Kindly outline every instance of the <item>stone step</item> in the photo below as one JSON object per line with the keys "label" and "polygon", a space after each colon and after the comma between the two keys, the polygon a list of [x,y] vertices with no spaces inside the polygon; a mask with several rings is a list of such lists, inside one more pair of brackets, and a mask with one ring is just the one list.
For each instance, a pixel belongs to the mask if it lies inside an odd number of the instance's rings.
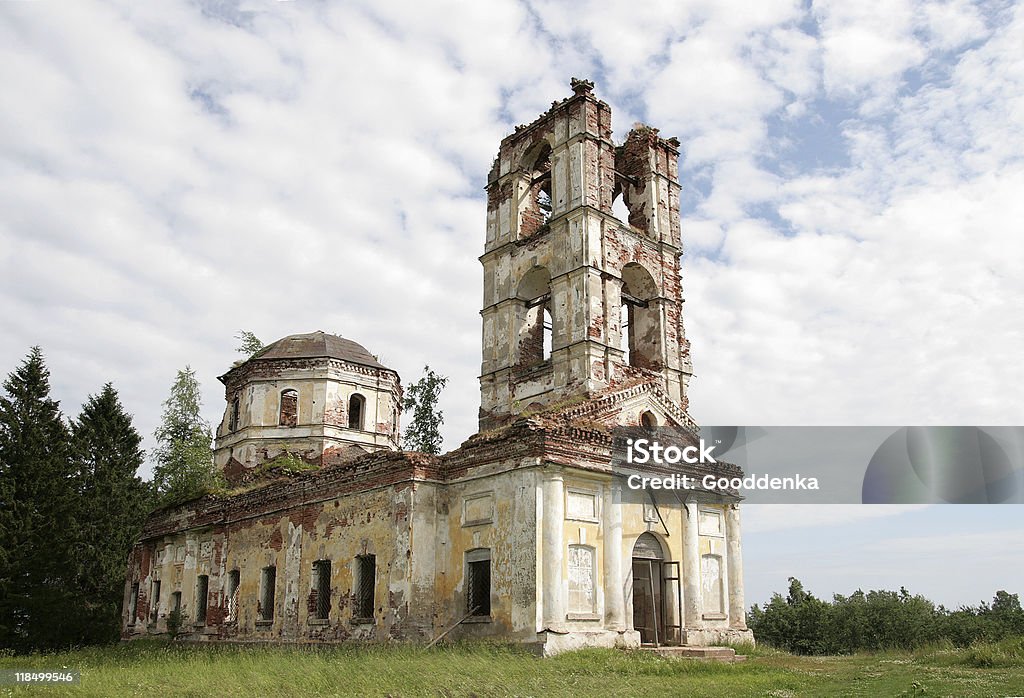
{"label": "stone step", "polygon": [[737,655],[734,649],[728,647],[704,646],[661,646],[657,647],[640,647],[641,651],[654,653],[660,656],[667,657],[683,658],[725,662],[737,662],[746,661],[747,657],[743,655]]}

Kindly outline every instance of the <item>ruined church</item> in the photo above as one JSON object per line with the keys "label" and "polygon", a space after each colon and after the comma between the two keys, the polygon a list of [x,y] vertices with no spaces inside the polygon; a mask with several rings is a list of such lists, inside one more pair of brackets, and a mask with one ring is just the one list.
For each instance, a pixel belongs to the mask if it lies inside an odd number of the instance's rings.
{"label": "ruined church", "polygon": [[[575,647],[706,646],[752,638],[745,624],[739,502],[734,492],[700,490],[683,493],[632,490],[611,460],[619,427],[674,427],[697,439],[698,428],[688,412],[687,387],[692,368],[682,320],[679,142],[637,125],[618,146],[612,139],[610,110],[586,80],[572,80],[573,94],[503,139],[488,177],[483,272],[479,431],[451,452],[439,456],[400,450],[400,377],[353,340],[321,332],[284,337],[222,375],[227,408],[216,432],[215,461],[231,486],[230,495],[203,498],[152,513],[130,555],[125,589],[122,636],[131,639],[172,632],[194,641],[323,643],[491,639],[528,645],[547,655]],[[676,467],[679,473],[737,475],[738,468],[722,463]]]}

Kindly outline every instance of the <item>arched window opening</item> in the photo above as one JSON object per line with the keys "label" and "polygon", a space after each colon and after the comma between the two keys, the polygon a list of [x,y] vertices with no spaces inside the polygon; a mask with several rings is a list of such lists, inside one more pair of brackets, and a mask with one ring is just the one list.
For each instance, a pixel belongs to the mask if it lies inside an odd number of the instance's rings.
{"label": "arched window opening", "polygon": [[521,227],[521,237],[529,237],[536,233],[550,221],[554,205],[553,197],[551,167],[551,147],[545,140],[528,153],[524,160],[524,187],[520,217]]}
{"label": "arched window opening", "polygon": [[642,266],[636,263],[629,263],[622,270],[621,300],[622,300],[620,340],[628,365],[641,368],[660,370],[664,363],[663,345],[658,288],[651,274]]}
{"label": "arched window opening", "polygon": [[348,425],[350,429],[363,430],[364,426],[365,399],[362,395],[355,393],[350,397],[349,402]]}
{"label": "arched window opening", "polygon": [[647,128],[636,128],[631,131],[626,140],[617,153],[616,164],[618,184],[623,190],[623,202],[629,214],[624,219],[632,230],[648,235],[651,233],[651,216],[656,212],[648,206],[658,206],[658,197],[650,188],[658,175],[652,172],[649,140],[651,133]]}
{"label": "arched window opening", "polygon": [[[641,195],[643,188],[637,178],[616,173],[616,179],[612,195],[612,214],[625,226],[631,228],[634,232],[638,231],[647,232],[649,225],[647,220],[646,207]],[[636,199],[636,203],[631,200],[631,196]]]}
{"label": "arched window opening", "polygon": [[545,224],[550,220],[553,207],[552,196],[551,151],[550,145],[545,144],[541,150],[534,164],[531,183],[531,189],[538,209],[541,216],[541,225]]}
{"label": "arched window opening", "polygon": [[293,389],[287,389],[281,392],[280,399],[279,422],[279,426],[292,427],[297,426],[298,401],[298,392]]}
{"label": "arched window opening", "polygon": [[666,559],[664,549],[657,537],[647,531],[640,535],[634,545],[632,556],[634,558],[660,560]]}
{"label": "arched window opening", "polygon": [[526,368],[540,364],[550,358],[553,342],[553,319],[550,309],[550,274],[545,267],[536,266],[524,275],[518,287],[517,298],[522,301],[522,307],[517,311],[519,316],[518,357],[517,365]]}
{"label": "arched window opening", "polygon": [[624,196],[621,190],[617,188],[616,192],[613,196],[612,209],[612,215],[620,221],[624,225],[628,225],[629,212],[625,202]]}
{"label": "arched window opening", "polygon": [[650,411],[643,411],[640,416],[640,425],[645,429],[652,430],[658,427],[658,421],[656,416]]}

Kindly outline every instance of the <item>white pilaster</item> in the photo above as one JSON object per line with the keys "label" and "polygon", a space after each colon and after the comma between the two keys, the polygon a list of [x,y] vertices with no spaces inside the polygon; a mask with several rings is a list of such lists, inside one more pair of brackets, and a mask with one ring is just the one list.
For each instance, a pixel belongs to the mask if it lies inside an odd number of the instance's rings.
{"label": "white pilaster", "polygon": [[605,489],[603,518],[604,522],[604,578],[605,624],[607,629],[618,631],[625,631],[625,604],[622,569],[622,525],[621,502],[621,485],[615,481]]}
{"label": "white pilaster", "polygon": [[698,504],[691,500],[685,503],[686,518],[684,523],[683,578],[684,614],[684,627],[688,629],[698,629],[702,627],[702,601],[700,559],[698,527]]}
{"label": "white pilaster", "polygon": [[730,627],[746,630],[741,539],[740,513],[738,504],[733,504],[726,511],[726,530],[728,558],[729,604],[729,621]]}
{"label": "white pilaster", "polygon": [[543,574],[543,612],[544,630],[563,631],[566,618],[565,604],[563,598],[564,515],[564,491],[563,478],[560,471],[545,472],[543,483],[543,526],[542,530]]}

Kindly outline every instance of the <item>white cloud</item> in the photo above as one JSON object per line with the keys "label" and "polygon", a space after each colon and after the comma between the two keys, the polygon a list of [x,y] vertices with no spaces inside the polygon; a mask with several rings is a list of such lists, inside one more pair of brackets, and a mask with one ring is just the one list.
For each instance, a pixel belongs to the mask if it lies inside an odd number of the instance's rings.
{"label": "white cloud", "polygon": [[[698,374],[690,395],[700,418],[707,422],[768,419],[775,423],[1017,423],[1024,417],[1013,388],[1024,379],[1024,370],[1012,357],[1024,348],[1012,308],[1024,304],[1024,238],[1014,233],[1024,212],[1018,193],[1024,183],[1024,143],[1015,95],[1021,94],[1022,62],[1008,38],[1020,34],[1020,12],[1013,22],[996,32],[988,42],[963,54],[951,68],[949,85],[928,85],[900,100],[888,119],[847,122],[851,166],[828,174],[812,172],[781,180],[773,204],[792,229],[784,235],[770,223],[737,219],[735,210],[718,209],[725,228],[724,259],[691,261],[687,267],[688,319]],[[722,197],[742,207],[759,180],[738,177],[754,184],[737,195],[713,191],[707,202]]]}
{"label": "white cloud", "polygon": [[925,3],[920,9],[932,41],[938,48],[948,50],[955,49],[971,41],[981,38],[986,32],[985,23],[977,8],[967,0],[950,0],[946,2],[935,2]]}
{"label": "white cloud", "polygon": [[[873,97],[886,96],[895,90],[904,71],[918,65],[925,59],[926,51],[914,34],[915,16],[913,3],[908,0],[874,0],[870,2],[849,3],[833,0],[816,0],[813,4],[813,12],[820,25],[822,39],[825,87],[831,95],[852,98],[863,92],[871,92]],[[865,105],[875,106],[874,100],[867,99]]]}

